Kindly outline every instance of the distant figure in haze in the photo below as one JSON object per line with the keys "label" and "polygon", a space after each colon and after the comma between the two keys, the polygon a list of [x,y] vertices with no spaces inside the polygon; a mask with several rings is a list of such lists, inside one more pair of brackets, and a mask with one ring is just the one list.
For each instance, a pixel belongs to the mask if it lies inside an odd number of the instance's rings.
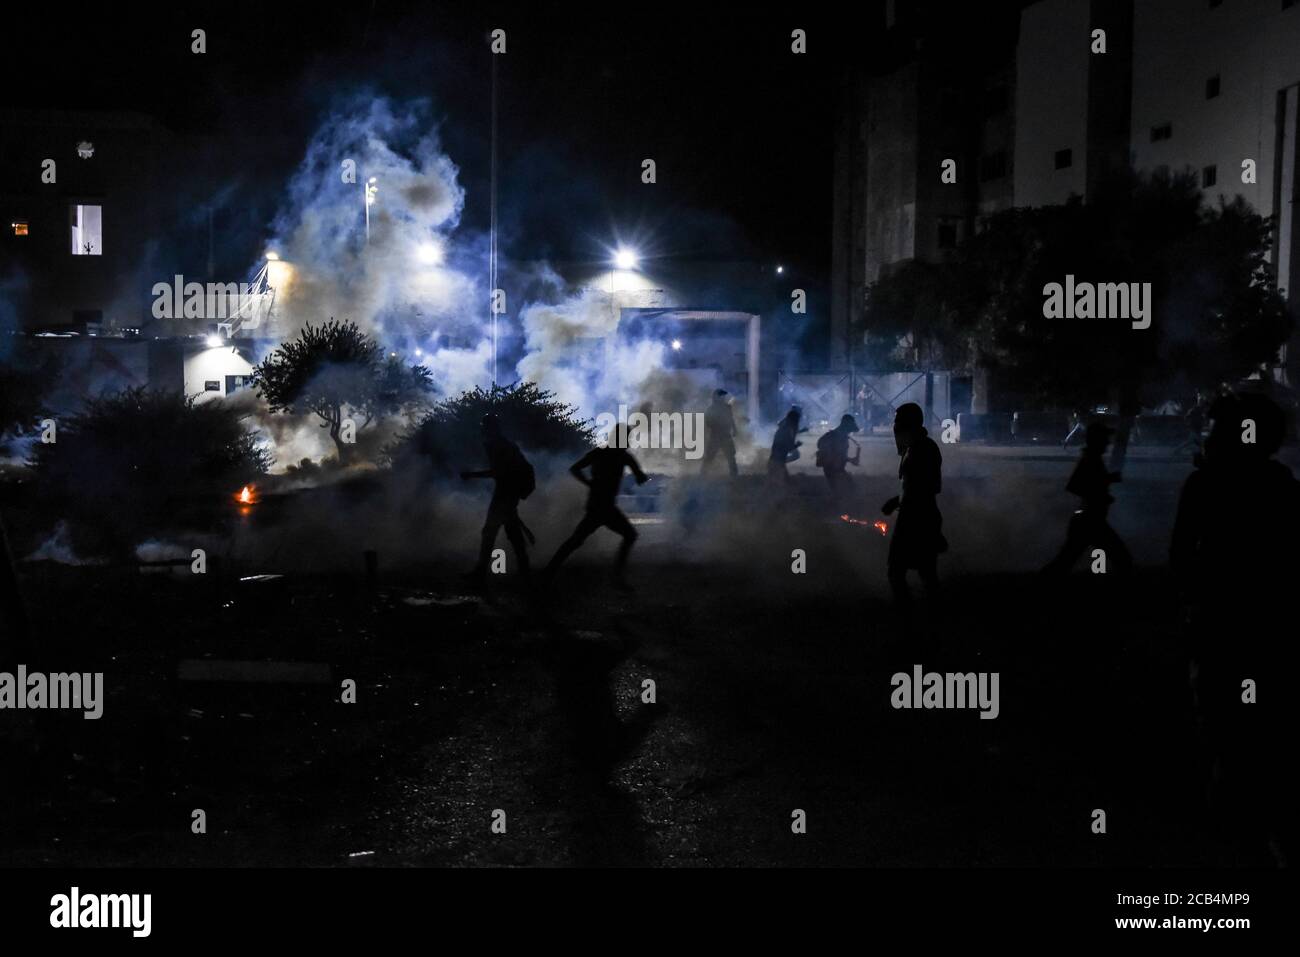
{"label": "distant figure in haze", "polygon": [[535,482],[533,469],[518,447],[503,435],[497,415],[485,414],[481,421],[481,432],[489,468],[485,470],[460,472],[462,480],[490,478],[494,481],[493,493],[481,535],[480,553],[477,564],[467,577],[473,582],[481,583],[488,572],[492,552],[499,530],[504,526],[507,537],[514,549],[521,574],[528,575],[530,566],[525,536],[532,540],[531,534],[518,515],[518,503],[532,493]]}
{"label": "distant figure in haze", "polygon": [[722,389],[717,389],[705,415],[704,424],[704,436],[705,450],[701,467],[701,473],[705,472],[715,456],[721,454],[727,463],[730,474],[734,477],[738,475],[735,441],[736,428],[728,393]]}
{"label": "distant figure in haze", "polygon": [[1062,443],[1063,448],[1069,448],[1075,436],[1081,431],[1085,431],[1089,413],[1086,409],[1078,408],[1072,413],[1071,422],[1072,426]]}
{"label": "distant figure in haze", "polygon": [[834,500],[839,504],[851,492],[852,482],[846,471],[847,464],[858,464],[860,450],[855,450],[853,457],[849,456],[850,435],[859,431],[856,421],[852,415],[845,414],[836,428],[822,435],[818,440],[815,464],[822,469]]}
{"label": "distant figure in haze", "polygon": [[947,550],[948,545],[942,533],[942,517],[937,505],[937,496],[941,490],[942,457],[937,444],[928,436],[921,407],[914,403],[907,403],[897,408],[894,424],[896,446],[901,459],[899,469],[901,493],[885,502],[881,509],[884,514],[899,513],[892,534],[887,562],[888,578],[896,603],[905,609],[910,603],[910,593],[907,581],[907,571],[916,569],[927,593],[933,594],[937,587],[937,556]]}
{"label": "distant figure in haze", "polygon": [[774,484],[782,486],[789,483],[790,479],[787,469],[787,464],[798,459],[799,455],[798,449],[802,443],[796,438],[800,432],[799,425],[801,417],[801,408],[793,405],[778,425],[771,448],[767,469],[768,478]]}
{"label": "distant figure in haze", "polygon": [[[639,485],[648,481],[648,477],[626,449],[627,431],[625,426],[618,426],[614,432],[609,446],[591,450],[570,468],[571,473],[590,489],[584,516],[573,533],[559,548],[546,568],[545,574],[549,580],[564,561],[597,529],[606,527],[622,536],[616,562],[616,584],[624,588],[628,587],[624,576],[628,556],[638,534],[625,515],[617,508],[616,497],[621,487],[624,468],[630,469]],[[582,471],[590,467],[590,479]]]}
{"label": "distant figure in haze", "polygon": [[1131,557],[1126,547],[1108,523],[1107,512],[1114,500],[1109,491],[1110,485],[1121,481],[1121,473],[1108,471],[1103,459],[1112,430],[1100,421],[1086,425],[1084,449],[1066,487],[1067,491],[1079,497],[1081,506],[1073,513],[1068,526],[1066,541],[1056,556],[1044,569],[1045,574],[1066,575],[1085,551],[1101,548],[1104,552],[1107,572],[1123,574],[1131,570]]}
{"label": "distant figure in haze", "polygon": [[[1296,549],[1300,538],[1300,487],[1289,469],[1273,457],[1280,448],[1286,429],[1283,411],[1265,395],[1221,395],[1208,408],[1210,427],[1201,460],[1182,488],[1169,553],[1186,612],[1191,663],[1191,680],[1218,819],[1245,822],[1280,862],[1294,846],[1294,771],[1283,733],[1294,719],[1294,619],[1289,600],[1300,572]],[[1253,703],[1246,703],[1247,681],[1254,683]]]}

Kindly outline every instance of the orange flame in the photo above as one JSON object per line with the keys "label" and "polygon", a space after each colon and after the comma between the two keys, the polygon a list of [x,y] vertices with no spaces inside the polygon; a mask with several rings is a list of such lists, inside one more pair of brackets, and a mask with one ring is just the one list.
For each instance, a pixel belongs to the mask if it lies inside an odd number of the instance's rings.
{"label": "orange flame", "polygon": [[236,500],[243,505],[252,505],[256,500],[254,486],[246,485],[235,496]]}
{"label": "orange flame", "polygon": [[882,536],[886,535],[888,530],[888,524],[882,520],[878,520],[873,522],[856,518],[846,513],[841,515],[840,519],[847,523],[860,525],[870,527],[880,532]]}

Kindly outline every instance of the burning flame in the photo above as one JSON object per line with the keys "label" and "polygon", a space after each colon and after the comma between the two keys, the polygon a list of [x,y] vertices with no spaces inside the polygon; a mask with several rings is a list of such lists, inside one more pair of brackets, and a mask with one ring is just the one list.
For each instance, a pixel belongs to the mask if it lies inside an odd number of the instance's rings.
{"label": "burning flame", "polygon": [[254,486],[246,485],[235,495],[236,500],[242,505],[252,505],[256,500]]}
{"label": "burning flame", "polygon": [[847,523],[860,525],[873,528],[879,532],[882,536],[887,535],[888,529],[888,524],[882,520],[871,521],[856,518],[846,513],[841,515],[840,519]]}

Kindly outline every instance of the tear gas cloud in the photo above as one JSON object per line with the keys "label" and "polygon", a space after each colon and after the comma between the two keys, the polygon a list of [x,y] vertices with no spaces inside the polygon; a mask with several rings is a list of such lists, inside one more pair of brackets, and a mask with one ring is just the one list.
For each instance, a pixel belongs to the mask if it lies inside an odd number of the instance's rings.
{"label": "tear gas cloud", "polygon": [[[451,395],[492,382],[490,291],[487,287],[487,237],[460,226],[466,197],[456,164],[443,150],[428,100],[403,102],[359,93],[340,103],[318,127],[285,191],[285,203],[274,220],[270,248],[291,266],[291,277],[278,292],[277,309],[285,333],[331,318],[352,319],[384,346],[430,368],[440,394]],[[524,353],[513,371],[518,378],[537,382],[588,417],[621,401],[640,400],[647,384],[663,381],[663,344],[650,340],[626,341],[615,337],[620,317],[612,295],[588,288],[565,296],[560,278],[544,263],[514,269],[503,263],[501,283],[506,292],[507,313],[498,319],[502,335],[514,321],[522,333]],[[550,293],[543,301],[512,302],[514,290],[542,289]],[[364,189],[373,178],[375,189],[367,244]],[[347,159],[355,163],[355,177],[343,176]],[[610,339],[602,349],[587,348],[601,339]],[[502,367],[501,381],[513,377]]]}

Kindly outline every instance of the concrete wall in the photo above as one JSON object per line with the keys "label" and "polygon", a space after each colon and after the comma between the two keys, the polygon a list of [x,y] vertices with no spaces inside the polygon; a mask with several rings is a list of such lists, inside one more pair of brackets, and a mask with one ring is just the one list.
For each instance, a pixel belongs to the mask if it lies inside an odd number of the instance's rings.
{"label": "concrete wall", "polygon": [[[1016,58],[1014,188],[1016,206],[1044,206],[1064,203],[1072,194],[1085,197],[1087,184],[1089,60],[1090,0],[1044,0],[1023,10]],[[1064,149],[1072,150],[1072,164],[1067,169],[1055,170],[1055,153]]]}
{"label": "concrete wall", "polygon": [[[1209,164],[1217,167],[1217,185],[1205,189],[1207,201],[1216,202],[1219,194],[1244,196],[1258,212],[1268,216],[1274,212],[1275,150],[1279,91],[1300,82],[1300,4],[1283,11],[1279,0],[1228,0],[1216,7],[1179,0],[1136,0],[1134,11],[1133,94],[1131,128],[1132,160],[1137,169],[1190,167],[1199,172]],[[1241,183],[1241,163],[1247,157],[1257,161],[1256,184]],[[1171,123],[1172,137],[1152,143],[1151,127]],[[1206,99],[1206,79],[1216,74],[1220,77],[1220,93],[1215,99]]]}
{"label": "concrete wall", "polygon": [[[226,376],[249,376],[253,365],[233,347],[227,344],[216,348],[200,347],[186,353],[183,361],[185,394],[194,396],[201,402],[228,395]],[[219,387],[216,391],[206,390],[206,382],[217,382]]]}

